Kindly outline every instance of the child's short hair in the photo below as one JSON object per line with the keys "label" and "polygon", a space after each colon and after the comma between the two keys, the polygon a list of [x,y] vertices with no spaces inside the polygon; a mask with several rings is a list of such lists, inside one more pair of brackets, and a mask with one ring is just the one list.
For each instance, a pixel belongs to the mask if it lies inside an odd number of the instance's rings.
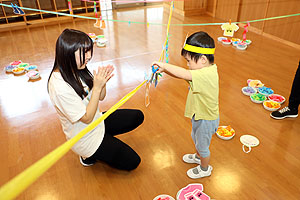
{"label": "child's short hair", "polygon": [[[198,47],[207,48],[215,48],[215,45],[214,40],[205,32],[201,31],[193,34],[187,38],[185,44],[187,44]],[[214,54],[204,54],[191,52],[184,49],[182,49],[181,54],[183,56],[189,55],[193,61],[194,60],[197,63],[199,59],[200,59],[202,55],[205,55],[211,64],[214,63]]]}

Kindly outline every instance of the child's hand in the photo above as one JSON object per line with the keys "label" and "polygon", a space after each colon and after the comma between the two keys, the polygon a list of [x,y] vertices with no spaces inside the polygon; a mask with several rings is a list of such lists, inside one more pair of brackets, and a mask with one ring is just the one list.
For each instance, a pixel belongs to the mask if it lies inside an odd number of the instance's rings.
{"label": "child's hand", "polygon": [[165,63],[156,61],[152,63],[152,67],[154,64],[155,67],[159,67],[158,71],[156,72],[161,73],[165,71],[165,70],[163,66],[165,65],[163,64]]}
{"label": "child's hand", "polygon": [[114,74],[112,74],[112,73],[114,69],[112,65],[109,65],[105,67],[98,67],[98,71],[97,73],[94,69],[93,71],[94,79],[94,89],[97,90],[102,90],[102,89]]}

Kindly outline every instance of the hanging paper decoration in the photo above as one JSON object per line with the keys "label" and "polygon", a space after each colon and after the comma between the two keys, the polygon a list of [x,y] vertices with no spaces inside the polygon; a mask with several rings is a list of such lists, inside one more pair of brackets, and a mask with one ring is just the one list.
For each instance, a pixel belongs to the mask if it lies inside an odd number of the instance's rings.
{"label": "hanging paper decoration", "polygon": [[18,7],[19,6],[15,4],[14,6],[12,2],[11,5],[13,9],[14,14],[24,15],[25,13],[22,9]]}
{"label": "hanging paper decoration", "polygon": [[71,15],[73,15],[72,6],[71,7],[71,2],[72,1],[68,0],[68,4],[69,10]]}
{"label": "hanging paper decoration", "polygon": [[100,25],[101,19],[98,19],[97,9],[95,0],[94,2],[94,10],[95,16],[97,19],[96,20],[96,24],[95,22],[94,27],[99,28],[100,28]]}
{"label": "hanging paper decoration", "polygon": [[226,36],[233,37],[235,31],[236,31],[240,28],[235,24],[230,22],[232,21],[230,19],[229,23],[226,23],[221,26],[222,30],[224,30],[224,34],[222,35]]}
{"label": "hanging paper decoration", "polygon": [[169,63],[169,47],[168,49],[169,43],[168,45],[169,39],[169,34],[167,37],[167,40],[165,48],[166,64],[167,63]]}
{"label": "hanging paper decoration", "polygon": [[246,41],[246,33],[248,32],[248,28],[250,25],[250,24],[247,20],[247,23],[244,27],[243,37],[243,41]]}
{"label": "hanging paper decoration", "polygon": [[101,27],[99,28],[103,29],[107,28],[106,27],[105,21],[103,20],[101,20]]}
{"label": "hanging paper decoration", "polygon": [[97,11],[96,2],[94,0],[94,9],[95,17],[98,18]]}
{"label": "hanging paper decoration", "polygon": [[94,27],[99,28],[100,28],[100,24],[101,20],[98,18],[97,20],[96,18],[96,23],[94,23]]}

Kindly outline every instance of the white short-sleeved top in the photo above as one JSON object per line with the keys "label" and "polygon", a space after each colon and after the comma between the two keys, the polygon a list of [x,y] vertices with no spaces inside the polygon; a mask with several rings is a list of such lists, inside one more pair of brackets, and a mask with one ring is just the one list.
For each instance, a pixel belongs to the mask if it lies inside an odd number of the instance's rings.
{"label": "white short-sleeved top", "polygon": [[[88,95],[83,99],[81,99],[72,87],[68,83],[64,81],[60,73],[61,72],[53,72],[49,81],[48,88],[51,101],[55,108],[59,116],[62,126],[63,132],[65,133],[67,140],[71,139],[88,125],[80,121],[86,112],[86,108],[89,102],[92,91],[87,91]],[[74,152],[83,157],[89,157],[93,155],[96,151],[100,145],[103,140],[105,129],[103,120],[98,126],[79,140],[72,148]],[[99,118],[102,114],[98,108],[94,117],[93,121]]]}

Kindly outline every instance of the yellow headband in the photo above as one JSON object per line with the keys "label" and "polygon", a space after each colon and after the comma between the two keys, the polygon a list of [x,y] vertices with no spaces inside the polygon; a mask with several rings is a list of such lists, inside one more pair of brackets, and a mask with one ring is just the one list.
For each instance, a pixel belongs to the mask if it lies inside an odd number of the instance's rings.
{"label": "yellow headband", "polygon": [[183,48],[184,49],[191,52],[203,54],[214,54],[215,50],[215,48],[205,48],[194,46],[187,44],[185,44]]}

